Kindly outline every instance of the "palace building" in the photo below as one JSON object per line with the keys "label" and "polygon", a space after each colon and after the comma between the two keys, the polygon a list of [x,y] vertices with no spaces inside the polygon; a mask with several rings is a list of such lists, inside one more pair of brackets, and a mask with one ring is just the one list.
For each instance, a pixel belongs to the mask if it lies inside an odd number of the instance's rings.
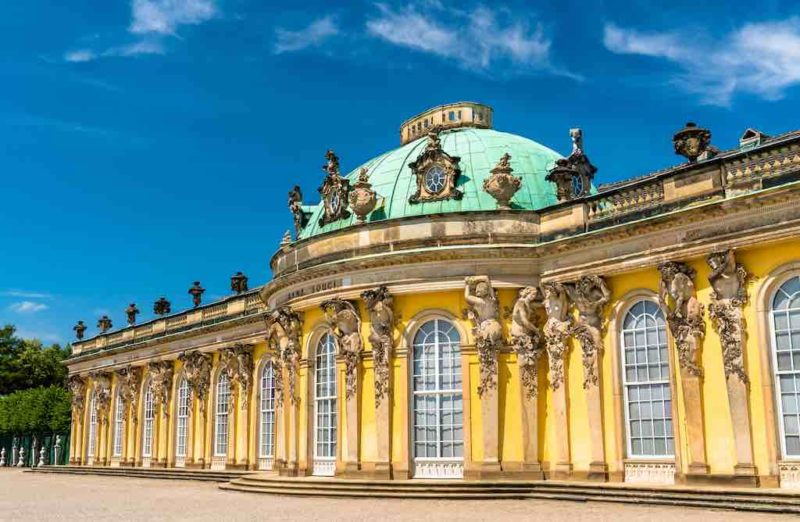
{"label": "palace building", "polygon": [[344,172],[334,151],[328,151],[320,178],[319,203],[306,202],[299,186],[288,194],[294,233],[286,233],[271,261],[271,280],[251,290],[243,273],[231,277],[231,296],[206,305],[199,281],[190,288],[195,307],[174,312],[165,297],[155,302],[156,319],[137,324],[137,304],[127,306],[128,326],[113,330],[110,317],[100,318],[98,335],[84,336],[86,325],[79,323],[69,367],[73,406],[70,464],[89,466],[260,470],[282,476],[328,476],[369,479],[531,479],[800,488],[800,132],[771,135],[747,128],[736,148],[722,151],[712,145],[710,131],[691,123],[663,142],[681,156],[676,166],[615,183],[599,184],[579,129],[571,129],[572,149],[566,156],[527,138],[496,130],[491,106],[464,102],[435,107],[402,123],[399,146]]}

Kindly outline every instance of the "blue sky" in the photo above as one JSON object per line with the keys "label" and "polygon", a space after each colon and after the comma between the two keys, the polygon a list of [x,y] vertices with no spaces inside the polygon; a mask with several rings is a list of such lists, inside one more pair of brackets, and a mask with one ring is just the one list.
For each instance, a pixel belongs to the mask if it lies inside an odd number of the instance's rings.
{"label": "blue sky", "polygon": [[261,0],[6,1],[3,2],[0,24],[0,167],[3,197],[0,206],[0,323],[16,323],[22,335],[63,342],[71,339],[74,321],[84,319],[93,333],[98,316],[107,312],[122,327],[126,304],[135,300],[146,319],[152,316],[152,302],[163,294],[178,308],[190,306],[189,285],[199,278],[209,300],[227,294],[229,275],[241,269],[258,285],[270,277],[268,261],[291,222],[286,205],[286,190],[300,182],[309,200],[317,193],[326,148],[336,149],[345,170],[397,145],[400,121],[435,104],[465,99],[485,102],[495,107],[495,127],[534,139],[565,154],[569,149],[569,127],[583,127],[586,151],[599,168],[598,182],[634,176],[680,162],[671,149],[670,135],[690,119],[712,129],[715,145],[729,149],[747,126],[774,133],[800,128],[800,6],[792,2],[666,2],[545,1],[539,2],[292,2],[290,6]]}

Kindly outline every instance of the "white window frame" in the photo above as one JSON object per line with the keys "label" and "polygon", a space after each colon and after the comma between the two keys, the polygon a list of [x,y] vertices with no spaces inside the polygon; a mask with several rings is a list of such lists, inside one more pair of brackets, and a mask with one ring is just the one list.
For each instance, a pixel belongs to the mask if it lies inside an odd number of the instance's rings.
{"label": "white window frame", "polygon": [[143,405],[142,445],[142,458],[148,458],[152,457],[153,449],[153,432],[155,416],[154,398],[151,383],[148,383],[145,390]]}
{"label": "white window frame", "polygon": [[[674,399],[670,376],[671,371],[669,341],[666,325],[666,319],[658,304],[649,299],[638,299],[630,305],[622,316],[619,333],[620,372],[623,391],[624,432],[626,443],[626,457],[633,460],[675,460],[675,428],[672,407]],[[636,332],[644,333],[646,343],[648,327],[643,330],[635,328],[626,330],[625,323],[627,318],[639,304],[653,305],[664,322],[662,326],[656,325],[657,349],[661,351],[662,343],[658,340],[663,329],[663,347],[666,352],[667,377],[651,381],[649,374],[649,361],[645,361],[644,366],[648,372],[647,381],[628,382],[626,367],[626,333],[632,333],[635,339]],[[664,428],[665,454],[634,454],[632,446],[633,438],[630,415],[630,390],[635,387],[641,389],[649,386],[661,386],[669,395],[670,407],[663,419],[654,419],[651,414],[650,419],[652,423],[658,420],[665,422],[669,421],[671,429]],[[658,317],[644,310],[643,315],[649,315],[657,322]],[[648,403],[652,411],[654,400],[651,396]],[[672,440],[672,452],[668,450],[668,440]],[[649,346],[645,343],[645,355]],[[655,442],[655,436],[651,434],[650,438]],[[636,346],[634,344],[634,358],[636,355]],[[661,403],[667,400],[662,396]],[[638,399],[638,405],[644,402]],[[635,362],[634,366],[642,366]]]}
{"label": "white window frame", "polygon": [[89,427],[88,432],[87,455],[87,459],[90,460],[95,456],[97,429],[97,421],[98,423],[96,404],[96,391],[92,389],[89,406]]}
{"label": "white window frame", "polygon": [[[453,322],[444,318],[435,317],[424,321],[415,332],[412,341],[410,395],[412,457],[414,461],[414,476],[422,478],[456,478],[463,475],[464,454],[466,450],[464,438],[464,408],[461,360],[461,335]],[[436,456],[417,456],[417,412],[415,407],[416,397],[436,397]],[[426,360],[425,353],[418,353],[425,348],[425,340],[429,336],[433,336],[433,358],[434,366],[432,376],[435,380],[435,387],[431,389],[417,390],[416,379],[427,375],[416,373],[417,359]],[[454,408],[449,413],[453,416],[461,414],[460,438],[454,437],[450,440],[443,440],[443,428],[442,419],[445,413],[441,403],[444,397],[460,399],[460,411]],[[451,345],[451,361],[452,367],[450,373],[451,387],[442,386],[443,375],[441,366],[442,346],[438,339],[439,333],[447,336]],[[445,443],[451,444],[453,456],[442,456]],[[434,328],[426,334],[422,330],[432,323]],[[454,423],[449,426],[454,431],[458,426]],[[420,340],[420,335],[425,335],[425,339]]]}
{"label": "white window frame", "polygon": [[116,395],[115,405],[114,434],[112,454],[113,457],[121,457],[122,453],[124,421],[124,402],[119,391]]}
{"label": "white window frame", "polygon": [[269,362],[263,365],[260,381],[259,410],[260,415],[259,422],[259,458],[265,458],[274,457],[275,427],[276,398],[275,395],[275,367]]}
{"label": "white window frame", "polygon": [[187,451],[188,428],[189,410],[189,388],[187,379],[182,376],[176,395],[177,400],[176,423],[175,452],[176,457],[181,458],[186,457]]}
{"label": "white window frame", "polygon": [[215,403],[214,452],[214,457],[223,457],[227,456],[229,435],[229,411],[231,396],[231,391],[229,378],[225,372],[220,372],[217,382]]}
{"label": "white window frame", "polygon": [[[314,464],[313,471],[315,475],[330,475],[334,474],[337,449],[338,425],[337,372],[336,363],[336,340],[332,333],[327,330],[316,344],[314,372],[314,420],[313,455]],[[320,431],[325,431],[328,437],[328,441],[319,441]],[[320,395],[320,386],[325,386],[324,394]],[[320,445],[324,445],[324,451],[320,452]],[[322,405],[326,411],[320,411]],[[324,380],[319,379],[324,376]]]}
{"label": "white window frame", "polygon": [[[769,297],[769,319],[770,347],[772,363],[772,375],[774,391],[773,401],[775,401],[778,414],[778,424],[781,453],[782,458],[788,460],[800,460],[800,451],[796,454],[788,454],[786,446],[786,436],[784,412],[780,376],[795,375],[800,379],[800,368],[793,370],[779,370],[778,363],[777,331],[775,322],[776,312],[773,305],[780,291],[786,293],[783,289],[789,282],[800,278],[800,274],[794,274],[783,280]],[[790,354],[792,346],[792,330],[789,313],[799,309],[787,307],[779,312],[787,315],[787,322],[790,346]],[[800,411],[800,389],[795,394],[798,411]],[[791,294],[788,299],[791,301],[796,294]]]}

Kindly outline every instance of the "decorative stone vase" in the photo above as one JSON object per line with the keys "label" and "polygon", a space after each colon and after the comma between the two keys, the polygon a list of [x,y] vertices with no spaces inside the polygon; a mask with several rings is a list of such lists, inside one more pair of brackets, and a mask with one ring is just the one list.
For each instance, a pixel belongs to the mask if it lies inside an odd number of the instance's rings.
{"label": "decorative stone vase", "polygon": [[553,167],[545,178],[547,181],[555,183],[556,187],[556,194],[559,202],[566,201],[574,199],[573,180],[579,174],[568,159],[557,159]]}
{"label": "decorative stone vase", "polygon": [[696,162],[697,158],[701,155],[708,149],[711,139],[711,132],[707,129],[699,127],[693,122],[688,122],[685,127],[674,134],[673,138],[673,142],[676,154],[686,157],[690,163]]}
{"label": "decorative stone vase", "polygon": [[371,185],[368,180],[367,172],[367,168],[362,168],[359,174],[358,180],[353,186],[349,195],[349,203],[351,208],[356,215],[358,223],[364,223],[367,217],[375,208],[377,201],[376,192],[372,190]]}
{"label": "decorative stone vase", "polygon": [[484,181],[483,186],[484,190],[492,196],[497,202],[498,209],[511,209],[510,201],[521,186],[522,180],[518,177],[511,174],[513,170],[510,165],[509,161],[511,157],[507,152],[501,158],[498,163],[491,171],[492,175]]}

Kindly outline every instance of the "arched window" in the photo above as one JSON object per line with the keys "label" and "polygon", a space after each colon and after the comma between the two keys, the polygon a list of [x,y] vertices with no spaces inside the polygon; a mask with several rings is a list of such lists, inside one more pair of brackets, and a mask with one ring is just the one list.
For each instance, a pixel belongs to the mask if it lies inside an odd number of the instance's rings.
{"label": "arched window", "polygon": [[89,428],[88,433],[87,456],[88,459],[93,458],[95,454],[97,430],[97,420],[98,422],[96,406],[96,392],[93,390],[90,397],[89,410]]}
{"label": "arched window", "polygon": [[177,414],[175,446],[175,453],[176,457],[182,458],[186,457],[187,430],[189,414],[189,387],[186,379],[182,378],[178,387],[177,396]]}
{"label": "arched window", "polygon": [[[413,449],[415,476],[436,478],[459,476],[463,473],[463,417],[460,336],[452,324],[445,320],[435,319],[423,324],[415,335],[413,345]],[[441,462],[453,462],[453,466],[443,466]]]}
{"label": "arched window", "polygon": [[773,298],[771,309],[773,337],[773,366],[775,374],[775,387],[779,412],[782,455],[787,458],[800,458],[800,276],[795,276],[781,285]]}
{"label": "arched window", "polygon": [[259,443],[259,457],[266,459],[274,456],[274,436],[275,414],[275,377],[274,366],[268,362],[263,368],[260,381],[260,420]]}
{"label": "arched window", "polygon": [[124,402],[121,393],[116,393],[115,408],[114,426],[113,453],[113,457],[119,457],[122,455],[123,434]]}
{"label": "arched window", "polygon": [[155,416],[154,399],[152,390],[152,386],[148,383],[145,389],[144,402],[144,413],[142,439],[142,456],[149,459],[152,455],[153,439],[153,427]]}
{"label": "arched window", "polygon": [[219,377],[217,385],[216,396],[215,421],[215,443],[214,450],[215,456],[224,456],[227,454],[228,440],[228,420],[230,396],[230,386],[228,377],[226,373],[222,372]]}
{"label": "arched window", "polygon": [[632,458],[674,458],[674,438],[667,338],[665,317],[657,304],[648,300],[642,300],[633,305],[624,318],[621,335],[622,380],[624,391],[627,449],[627,457]]}
{"label": "arched window", "polygon": [[314,396],[315,416],[314,464],[313,471],[315,475],[333,475],[335,470],[335,464],[337,437],[336,365],[335,361],[336,345],[332,333],[326,333],[319,342],[316,349],[315,362],[315,392]]}

